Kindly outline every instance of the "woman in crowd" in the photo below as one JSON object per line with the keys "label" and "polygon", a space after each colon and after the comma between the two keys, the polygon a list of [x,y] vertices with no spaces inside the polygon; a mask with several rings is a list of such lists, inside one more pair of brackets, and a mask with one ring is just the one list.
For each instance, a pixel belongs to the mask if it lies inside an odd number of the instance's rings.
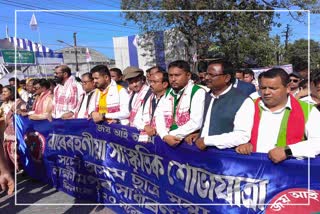
{"label": "woman in crowd", "polygon": [[[3,116],[0,120],[5,120],[4,135],[3,147],[4,149],[4,156],[9,165],[12,166],[12,163],[16,168],[16,170],[19,170],[17,162],[15,159],[15,143],[16,141],[15,136],[14,123],[13,123],[15,111],[16,109],[17,113],[18,113],[22,111],[26,111],[26,105],[24,101],[19,97],[19,95],[16,90],[13,86],[8,85],[3,88],[2,92],[2,96],[3,102],[1,106],[1,108],[3,111]],[[15,101],[15,97],[16,95],[16,99]]]}

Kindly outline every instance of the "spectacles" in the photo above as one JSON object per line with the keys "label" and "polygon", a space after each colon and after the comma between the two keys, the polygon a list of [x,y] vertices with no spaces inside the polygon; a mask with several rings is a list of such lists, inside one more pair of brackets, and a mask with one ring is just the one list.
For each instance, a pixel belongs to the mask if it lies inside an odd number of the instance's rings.
{"label": "spectacles", "polygon": [[296,79],[290,79],[290,82],[292,82],[296,83],[300,80]]}
{"label": "spectacles", "polygon": [[213,78],[218,76],[227,75],[225,74],[216,74],[216,75],[208,73],[205,73],[205,76],[210,76],[208,77]]}
{"label": "spectacles", "polygon": [[35,90],[38,90],[42,87],[34,87]]}

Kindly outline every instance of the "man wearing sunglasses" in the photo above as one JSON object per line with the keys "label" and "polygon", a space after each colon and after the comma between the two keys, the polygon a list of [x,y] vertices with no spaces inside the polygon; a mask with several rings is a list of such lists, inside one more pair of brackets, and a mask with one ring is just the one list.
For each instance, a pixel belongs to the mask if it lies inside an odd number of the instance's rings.
{"label": "man wearing sunglasses", "polygon": [[302,80],[303,79],[301,75],[297,72],[291,72],[293,73],[289,74],[290,82],[289,81],[290,94],[293,94],[291,95],[296,96],[299,92],[300,91],[299,88],[299,84]]}

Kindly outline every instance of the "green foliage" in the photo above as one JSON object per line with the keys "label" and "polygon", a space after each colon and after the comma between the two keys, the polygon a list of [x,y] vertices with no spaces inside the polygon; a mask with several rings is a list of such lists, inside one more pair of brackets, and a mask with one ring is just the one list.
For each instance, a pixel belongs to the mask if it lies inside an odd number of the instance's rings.
{"label": "green foliage", "polygon": [[[297,40],[293,43],[288,45],[288,50],[285,55],[285,58],[288,62],[293,64],[293,68],[304,62],[305,63],[309,62],[308,61],[308,40],[303,39]],[[310,67],[311,71],[316,70],[314,69],[319,68],[320,64],[320,43],[313,40],[310,40]]]}
{"label": "green foliage", "polygon": [[[141,33],[145,33],[170,29],[174,28],[182,33],[185,39],[185,46],[188,47],[187,54],[187,60],[191,61],[193,55],[196,49],[198,55],[202,58],[207,58],[214,54],[223,54],[229,58],[234,64],[240,66],[247,57],[253,59],[261,66],[276,64],[276,52],[281,52],[276,38],[270,38],[269,33],[273,25],[279,25],[273,21],[274,12],[258,12],[253,10],[271,10],[278,7],[287,8],[294,6],[307,10],[309,5],[317,1],[311,0],[262,1],[244,0],[235,1],[233,0],[198,0],[194,1],[176,0],[151,0],[147,1],[143,0],[122,0],[121,7],[124,10],[170,10],[168,11],[158,11],[154,12],[148,11],[133,12],[129,11],[125,12],[125,19],[136,22],[140,27]],[[221,10],[219,11],[208,11],[207,9]],[[238,11],[220,11],[222,10],[240,10]],[[240,11],[242,10],[252,10],[251,12]]]}

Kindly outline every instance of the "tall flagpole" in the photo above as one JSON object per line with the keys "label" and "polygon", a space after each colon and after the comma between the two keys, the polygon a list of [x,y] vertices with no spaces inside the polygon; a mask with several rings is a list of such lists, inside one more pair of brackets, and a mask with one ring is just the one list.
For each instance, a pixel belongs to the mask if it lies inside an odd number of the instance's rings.
{"label": "tall flagpole", "polygon": [[[32,30],[36,30],[38,34],[38,40],[41,47],[40,48],[42,48],[42,43],[40,33],[39,27],[34,13],[33,14],[30,21],[30,26]],[[45,76],[47,80],[47,73],[45,60],[44,56],[44,52],[42,52],[42,57],[44,64],[43,64]],[[40,66],[38,65],[37,65],[38,67]],[[37,47],[38,48],[39,50],[39,47]],[[35,59],[36,61],[36,56]],[[45,49],[44,51],[46,51]]]}

